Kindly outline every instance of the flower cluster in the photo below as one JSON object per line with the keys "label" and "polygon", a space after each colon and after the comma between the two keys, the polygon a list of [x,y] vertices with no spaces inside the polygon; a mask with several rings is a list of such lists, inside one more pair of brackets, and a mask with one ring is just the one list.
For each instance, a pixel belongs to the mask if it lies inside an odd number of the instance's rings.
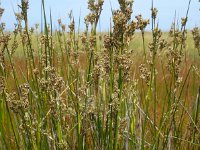
{"label": "flower cluster", "polygon": [[197,27],[195,27],[192,31],[193,38],[195,47],[198,51],[200,56],[200,29]]}

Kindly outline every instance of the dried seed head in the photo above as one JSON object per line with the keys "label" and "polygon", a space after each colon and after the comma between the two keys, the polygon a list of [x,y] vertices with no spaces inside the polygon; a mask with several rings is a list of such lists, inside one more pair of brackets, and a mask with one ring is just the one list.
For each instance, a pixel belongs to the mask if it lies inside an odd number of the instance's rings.
{"label": "dried seed head", "polygon": [[62,27],[62,31],[65,31],[66,29],[66,25],[62,24],[61,29]]}
{"label": "dried seed head", "polygon": [[168,44],[166,40],[164,39],[163,39],[159,41],[159,50],[162,51],[166,46],[167,48],[167,44]]}
{"label": "dried seed head", "polygon": [[30,88],[28,84],[25,83],[25,84],[20,85],[20,91],[21,91],[20,96],[21,108],[22,106],[23,110],[28,110],[29,106],[29,92]]}
{"label": "dried seed head", "polygon": [[175,68],[175,77],[177,81],[179,76],[179,75],[181,67],[180,69],[180,67],[184,54],[183,56],[183,52],[177,51],[170,47],[169,46],[167,53],[168,63],[167,67],[169,71],[173,71]]}
{"label": "dried seed head", "polygon": [[100,14],[102,10],[102,5],[103,7],[104,0],[99,0],[97,1],[93,0],[89,0],[88,3],[88,8],[90,11],[90,12],[85,18],[85,23],[87,27],[89,23],[92,25],[95,23],[96,25],[99,19],[100,15]]}
{"label": "dried seed head", "polygon": [[15,39],[12,44],[12,46],[10,50],[10,55],[13,55],[18,47],[18,43]]}
{"label": "dried seed head", "polygon": [[152,10],[151,8],[152,13],[153,14],[151,14],[153,19],[156,19],[158,11],[157,8],[153,8]]}
{"label": "dried seed head", "polygon": [[169,35],[172,39],[172,43],[176,44],[176,48],[177,47],[180,45],[184,46],[183,47],[183,49],[186,45],[187,34],[187,30],[183,30],[185,31],[183,32],[177,28],[173,27],[175,26],[174,23],[173,23],[170,30]]}
{"label": "dried seed head", "polygon": [[70,24],[71,25],[68,25],[69,28],[71,33],[73,33],[75,29],[75,22],[73,18]]}
{"label": "dried seed head", "polygon": [[23,17],[21,13],[15,13],[15,14],[17,21],[21,22],[23,19]]}
{"label": "dried seed head", "polygon": [[141,64],[139,67],[140,73],[141,73],[140,78],[144,80],[145,81],[147,85],[149,85],[150,77],[150,72],[148,70],[145,66],[145,64]]}
{"label": "dried seed head", "polygon": [[90,48],[94,48],[96,44],[96,36],[90,36],[89,43],[90,41]]}
{"label": "dried seed head", "polygon": [[119,56],[116,57],[116,61],[119,66],[118,66],[119,68],[117,69],[121,69],[122,73],[122,76],[124,83],[128,83],[130,81],[131,67],[132,63],[131,56],[129,55],[124,55],[126,54]]}
{"label": "dried seed head", "polygon": [[[137,23],[134,21],[132,21],[129,25],[128,23],[125,33],[125,37],[130,38],[133,36],[137,26]],[[125,39],[125,41],[126,41],[126,40]]]}
{"label": "dried seed head", "polygon": [[[5,44],[0,42],[1,43],[0,52],[0,66],[1,64],[4,69],[5,66],[5,47],[6,45]],[[1,38],[0,37],[0,39],[1,39]]]}
{"label": "dried seed head", "polygon": [[22,105],[21,101],[17,98],[17,96],[16,92],[12,92],[14,93],[9,94],[7,98],[7,101],[10,109],[15,113],[19,113]]}
{"label": "dried seed head", "polygon": [[187,21],[187,17],[185,18],[181,18],[181,25],[184,26],[186,25]]}
{"label": "dried seed head", "polygon": [[200,55],[200,29],[197,27],[195,27],[192,31],[193,38],[195,47],[198,51],[199,53],[199,57]]}
{"label": "dried seed head", "polygon": [[107,35],[105,35],[104,38],[104,47],[108,50],[112,48],[114,48],[112,47],[116,44],[114,44],[114,40],[113,37],[111,37]]}
{"label": "dried seed head", "polygon": [[27,0],[23,0],[21,4],[22,5],[18,7],[20,7],[22,12],[21,13],[23,17],[24,20],[27,21],[27,12],[29,8],[29,1]]}
{"label": "dried seed head", "polygon": [[28,8],[29,10],[29,0],[23,0],[22,3],[22,11],[25,11],[26,9],[26,12]]}
{"label": "dried seed head", "polygon": [[62,77],[59,77],[56,72],[56,69],[52,67],[48,66],[50,67],[46,67],[44,70],[48,77],[46,78],[48,79],[43,78],[39,79],[40,86],[42,91],[46,91],[52,93],[53,91],[59,93],[61,93],[63,88],[65,84],[65,83]]}
{"label": "dried seed head", "polygon": [[0,94],[2,94],[4,92],[5,88],[5,84],[4,77],[0,76]]}
{"label": "dried seed head", "polygon": [[95,22],[96,14],[93,14],[92,13],[88,14],[85,18],[85,23],[88,24],[88,23],[93,24]]}
{"label": "dried seed head", "polygon": [[4,12],[4,9],[2,8],[0,8],[0,20]]}
{"label": "dried seed head", "polygon": [[116,11],[115,11],[113,16],[114,28],[114,32],[118,32],[116,33],[120,32],[120,33],[124,31],[125,31],[126,26],[127,22],[127,17],[126,16],[122,11],[118,10]]}
{"label": "dried seed head", "polygon": [[8,44],[11,39],[11,35],[9,34],[4,35],[0,36],[0,44],[5,45],[3,46],[8,46]]}
{"label": "dried seed head", "polygon": [[141,14],[135,17],[137,20],[137,29],[141,30],[142,32],[144,30],[149,23],[149,19],[146,20],[142,18],[142,15]]}
{"label": "dried seed head", "polygon": [[6,30],[5,29],[5,25],[6,25],[3,21],[0,25],[0,31]]}

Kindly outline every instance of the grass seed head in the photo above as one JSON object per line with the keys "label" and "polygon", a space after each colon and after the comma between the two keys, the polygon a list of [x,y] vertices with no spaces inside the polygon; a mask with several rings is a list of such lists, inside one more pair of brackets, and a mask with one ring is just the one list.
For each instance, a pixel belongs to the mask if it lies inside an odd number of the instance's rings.
{"label": "grass seed head", "polygon": [[195,47],[198,51],[199,53],[199,57],[200,55],[200,29],[197,27],[195,27],[192,31],[193,38]]}
{"label": "grass seed head", "polygon": [[2,8],[0,8],[0,20],[4,12],[4,9]]}
{"label": "grass seed head", "polygon": [[152,10],[151,8],[152,13],[153,14],[151,14],[153,19],[156,19],[158,11],[157,8],[153,8]]}
{"label": "grass seed head", "polygon": [[0,76],[0,94],[2,94],[4,92],[5,88],[5,84],[4,77]]}

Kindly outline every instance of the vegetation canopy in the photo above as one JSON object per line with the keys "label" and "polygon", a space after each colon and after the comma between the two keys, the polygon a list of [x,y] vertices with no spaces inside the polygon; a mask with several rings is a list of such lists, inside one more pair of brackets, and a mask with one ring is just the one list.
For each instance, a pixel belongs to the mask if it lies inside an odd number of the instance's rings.
{"label": "vegetation canopy", "polygon": [[[0,149],[44,149],[101,150],[164,149],[200,149],[200,27],[195,27],[191,30],[186,29],[191,0],[188,1],[188,8],[186,8],[186,15],[178,22],[175,15],[170,31],[163,33],[159,27],[157,16],[159,12],[154,6],[152,0],[151,18],[145,18],[141,15],[132,16],[134,2],[130,0],[118,0],[119,10],[112,10],[112,19],[109,32],[98,32],[97,28],[100,18],[104,0],[88,0],[89,14],[84,18],[85,28],[84,32],[80,32],[80,22],[76,24],[72,11],[69,15],[70,25],[65,25],[62,20],[58,18],[58,30],[52,30],[52,16],[50,12],[50,24],[48,24],[44,0],[41,0],[43,24],[30,28],[28,14],[29,0],[21,0],[19,7],[19,12],[15,13],[16,19],[15,29],[9,32],[5,30],[6,23],[0,22]],[[151,26],[151,32],[144,31],[147,26]],[[0,8],[0,20],[5,10]]]}

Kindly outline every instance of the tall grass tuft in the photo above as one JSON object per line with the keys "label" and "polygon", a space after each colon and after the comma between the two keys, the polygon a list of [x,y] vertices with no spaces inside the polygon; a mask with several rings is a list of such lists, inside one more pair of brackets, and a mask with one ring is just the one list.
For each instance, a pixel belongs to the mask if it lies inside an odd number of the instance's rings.
{"label": "tall grass tuft", "polygon": [[[180,20],[180,27],[175,14],[174,21],[169,32],[163,32],[159,27],[157,14],[159,13],[152,0],[151,13],[151,18],[145,18],[141,15],[133,16],[133,9],[134,2],[129,0],[118,0],[119,9],[115,10],[111,9],[112,13],[112,19],[109,32],[99,32],[98,27],[103,9],[104,0],[88,0],[89,14],[84,18],[85,30],[80,32],[80,18],[77,26],[72,10],[69,14],[69,25],[65,24],[58,18],[58,29],[53,29],[52,13],[47,14],[45,0],[41,0],[41,10],[42,24],[30,28],[28,15],[29,1],[21,0],[19,7],[19,12],[15,13],[16,19],[15,29],[9,32],[5,30],[6,23],[1,22],[0,27],[0,149],[93,149],[103,149],[108,150],[127,149],[200,149],[200,143],[200,64],[199,60],[200,46],[200,31],[197,26],[191,31],[186,28],[191,1],[189,1],[185,17]],[[0,20],[4,10],[0,7]],[[147,26],[151,26],[151,32],[146,31]]]}

